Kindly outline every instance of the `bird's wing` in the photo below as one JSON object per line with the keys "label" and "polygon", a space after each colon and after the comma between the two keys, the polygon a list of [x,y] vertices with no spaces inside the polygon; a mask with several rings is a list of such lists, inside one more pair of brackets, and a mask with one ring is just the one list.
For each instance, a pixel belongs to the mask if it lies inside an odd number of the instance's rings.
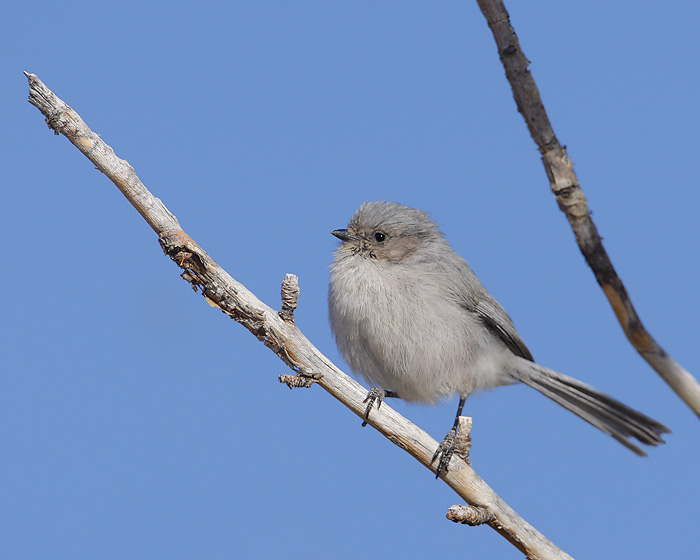
{"label": "bird's wing", "polygon": [[534,362],[534,358],[516,330],[512,322],[507,314],[499,304],[494,301],[482,300],[476,304],[475,311],[483,321],[488,328],[501,339],[512,352],[518,356]]}
{"label": "bird's wing", "polygon": [[490,331],[501,339],[514,354],[530,361],[534,362],[534,358],[516,330],[511,318],[503,308],[488,292],[478,279],[464,259],[458,257],[439,261],[442,274],[452,282],[450,292],[464,308],[476,314]]}

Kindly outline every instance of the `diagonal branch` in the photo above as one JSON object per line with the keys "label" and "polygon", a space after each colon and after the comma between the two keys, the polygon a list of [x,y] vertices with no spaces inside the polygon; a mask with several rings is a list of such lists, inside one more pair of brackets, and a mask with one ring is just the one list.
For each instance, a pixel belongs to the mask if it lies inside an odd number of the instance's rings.
{"label": "diagonal branch", "polygon": [[586,198],[581,189],[573,168],[573,163],[556,137],[545,110],[536,85],[528,67],[529,63],[522,50],[502,0],[477,0],[495,39],[501,61],[503,65],[519,111],[523,116],[533,139],[539,148],[552,190],[559,206],[568,219],[580,249],[609,301],[628,339],[636,350],[696,414],[700,417],[700,385],[694,377],[664,351],[643,325],[620,278],[617,274],[607,253],[589,211]]}
{"label": "diagonal branch", "polygon": [[[303,381],[297,384],[287,376],[282,380],[292,386],[306,386],[314,381],[358,416],[364,419],[366,389],[341,371],[310,343],[293,322],[292,311],[296,304],[296,287],[293,279],[285,278],[283,314],[271,309],[225,271],[181,229],[177,220],[158,199],[153,196],[140,181],[132,167],[122,159],[89,128],[75,111],[52,93],[35,74],[26,74],[30,87],[29,101],[43,113],[50,128],[65,136],[119,188],[159,236],[159,241],[166,254],[183,270],[182,276],[212,304],[244,326],[275,353],[293,370],[302,375]],[[561,560],[570,558],[508,506],[465,461],[455,459],[442,479],[474,508],[465,513],[447,515],[459,522],[474,524],[488,524],[529,558]],[[432,471],[431,458],[438,444],[432,437],[385,404],[371,415],[369,423],[392,442],[399,446]]]}

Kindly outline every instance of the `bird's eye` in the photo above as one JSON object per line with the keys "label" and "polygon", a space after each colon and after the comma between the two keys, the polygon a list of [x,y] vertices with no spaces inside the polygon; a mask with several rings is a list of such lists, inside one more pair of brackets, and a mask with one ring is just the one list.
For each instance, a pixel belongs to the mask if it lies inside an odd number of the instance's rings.
{"label": "bird's eye", "polygon": [[378,242],[380,243],[386,240],[386,236],[387,235],[382,232],[376,232],[374,235],[374,239]]}

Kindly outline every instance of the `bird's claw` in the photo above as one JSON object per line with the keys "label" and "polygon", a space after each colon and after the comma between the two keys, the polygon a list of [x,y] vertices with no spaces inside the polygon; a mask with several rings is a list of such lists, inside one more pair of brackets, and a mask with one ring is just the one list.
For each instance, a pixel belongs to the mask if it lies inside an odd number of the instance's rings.
{"label": "bird's claw", "polygon": [[372,387],[368,392],[366,397],[363,401],[363,403],[367,403],[364,416],[364,420],[362,424],[363,427],[367,425],[370,413],[376,401],[376,407],[378,411],[383,401],[387,394],[385,390],[376,387]]}
{"label": "bird's claw", "polygon": [[448,472],[448,466],[452,456],[455,452],[456,447],[457,431],[456,427],[453,427],[447,434],[436,450],[431,460],[431,464],[435,462],[439,458],[436,470],[436,478],[439,478],[440,475]]}

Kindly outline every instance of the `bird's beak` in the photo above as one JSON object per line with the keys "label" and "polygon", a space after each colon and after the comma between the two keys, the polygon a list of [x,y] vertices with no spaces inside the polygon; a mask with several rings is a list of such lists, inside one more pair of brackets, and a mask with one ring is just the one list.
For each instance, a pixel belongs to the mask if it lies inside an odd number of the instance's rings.
{"label": "bird's beak", "polygon": [[345,242],[357,239],[354,235],[350,234],[347,229],[339,229],[331,232],[332,234],[341,240]]}

